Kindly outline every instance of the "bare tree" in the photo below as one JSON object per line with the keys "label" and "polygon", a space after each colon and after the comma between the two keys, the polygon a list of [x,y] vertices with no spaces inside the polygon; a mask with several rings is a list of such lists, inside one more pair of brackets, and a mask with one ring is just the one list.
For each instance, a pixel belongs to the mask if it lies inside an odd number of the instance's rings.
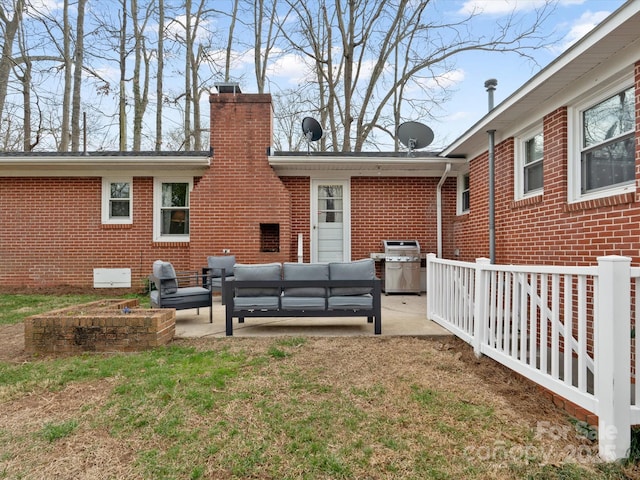
{"label": "bare tree", "polygon": [[[291,13],[296,17],[297,25],[294,30],[282,29],[291,46],[313,63],[316,69],[315,85],[320,97],[319,115],[328,122],[334,150],[361,151],[368,141],[374,129],[390,132],[396,131],[381,122],[391,107],[390,117],[397,123],[403,105],[408,104],[404,92],[406,86],[412,83],[426,91],[426,79],[436,81],[451,70],[456,58],[463,52],[475,51],[513,52],[528,57],[533,50],[542,48],[547,40],[538,31],[552,9],[553,2],[549,0],[532,14],[520,17],[513,13],[502,23],[497,23],[493,34],[489,37],[473,34],[469,25],[481,12],[473,12],[456,22],[441,22],[426,17],[429,0],[336,0],[331,2],[320,0],[313,9],[301,0],[288,0]],[[388,75],[390,68],[395,72],[393,76]]]}
{"label": "bare tree", "polygon": [[[38,10],[24,7],[27,0],[4,0],[0,6],[0,29],[3,55],[0,59],[0,114],[9,104],[22,115],[12,118],[11,129],[22,128],[21,135],[5,135],[5,123],[0,130],[7,146],[19,137],[25,150],[36,147],[66,151],[80,149],[80,123],[85,109],[94,130],[91,139],[96,149],[118,144],[120,149],[204,149],[207,130],[200,107],[213,78],[243,78],[235,61],[252,57],[256,89],[261,93],[277,87],[269,85],[269,72],[284,54],[302,59],[299,86],[274,94],[278,106],[276,124],[282,135],[280,146],[300,147],[299,128],[301,116],[313,115],[325,126],[326,135],[311,148],[339,151],[373,149],[381,138],[395,140],[396,127],[405,119],[428,118],[436,113],[439,100],[448,98],[448,87],[442,80],[455,69],[460,53],[478,51],[510,52],[527,57],[553,39],[541,38],[540,28],[557,0],[548,0],[533,13],[505,16],[487,37],[474,34],[473,23],[480,12],[449,18],[437,14],[435,1],[427,0],[255,0],[218,0],[119,0],[117,9],[104,2],[91,6],[84,20],[85,0],[68,0],[45,4]],[[15,37],[21,23],[25,29],[20,54],[15,54]],[[156,103],[149,103],[150,86],[155,73]]]}
{"label": "bare tree", "polygon": [[[254,47],[255,73],[258,93],[264,93],[267,77],[267,72],[271,55],[275,47],[279,36],[277,8],[278,4],[277,0],[259,0],[253,3],[254,7],[255,43]],[[266,23],[266,32],[263,30]]]}
{"label": "bare tree", "polygon": [[184,88],[176,97],[174,101],[176,105],[183,99],[183,123],[184,137],[183,146],[185,150],[202,150],[203,140],[203,133],[209,130],[201,127],[200,100],[202,94],[208,90],[208,79],[201,78],[200,73],[201,66],[211,59],[211,32],[206,28],[216,10],[205,8],[207,3],[205,0],[199,0],[198,4],[194,6],[192,0],[185,0],[184,9],[179,9],[183,15],[174,17],[169,23],[169,28],[175,45],[183,51],[184,66],[180,74],[183,78]]}
{"label": "bare tree", "polygon": [[[304,90],[287,89],[287,90],[274,94],[274,123],[280,134],[274,137],[274,148],[279,151],[296,151],[307,147],[304,137],[301,134],[301,119],[305,113],[305,107],[309,101],[305,96]],[[308,148],[316,148],[314,143]]]}
{"label": "bare tree", "polygon": [[23,131],[18,123],[20,117],[19,106],[8,102],[5,106],[5,118],[2,123],[2,127],[0,131],[0,151],[19,151],[24,143]]}
{"label": "bare tree", "polygon": [[230,81],[231,60],[233,46],[234,44],[234,34],[237,17],[239,2],[239,0],[233,0],[232,11],[230,17],[230,22],[228,30],[227,43],[226,47],[225,62],[224,81],[226,82]]}
{"label": "bare tree", "polygon": [[[33,59],[28,55],[27,46],[27,35],[21,26],[19,34],[19,38],[20,60],[15,62],[14,70],[14,74],[16,78],[20,83],[22,87],[23,133],[23,151],[28,152],[33,150],[38,144],[41,138],[42,126],[42,116],[38,108],[38,118],[37,116],[38,126],[36,130],[35,139],[32,139],[33,132],[32,129],[32,89]],[[35,105],[39,107],[39,103],[36,100]]]}
{"label": "bare tree", "polygon": [[87,0],[77,0],[76,37],[73,66],[73,85],[71,121],[72,142],[72,151],[77,153],[80,149],[81,117],[81,102],[82,76],[84,60],[84,29],[85,9]]}
{"label": "bare tree", "polygon": [[192,0],[185,0],[185,18],[184,27],[185,33],[184,37],[185,43],[185,62],[184,87],[185,103],[184,126],[184,146],[185,150],[191,150],[192,129],[191,126],[191,113],[193,94],[191,84],[192,78],[193,56],[193,38],[192,33],[193,29],[192,16]]}
{"label": "bare tree", "polygon": [[2,54],[0,58],[0,117],[1,119],[4,111],[4,106],[7,94],[9,77],[13,66],[13,47],[17,32],[22,20],[24,5],[24,0],[16,0],[12,6],[12,11],[7,10],[6,4],[0,4],[0,29],[3,37]]}
{"label": "bare tree", "polygon": [[145,33],[147,23],[151,17],[151,13],[155,2],[149,2],[146,7],[146,11],[142,22],[140,24],[138,3],[137,0],[131,0],[131,11],[134,45],[134,66],[132,83],[133,87],[134,114],[133,125],[133,151],[141,151],[143,122],[148,102],[150,76],[150,64],[151,54],[147,51]]}
{"label": "bare tree", "polygon": [[[71,30],[69,14],[69,0],[64,0],[63,5],[63,42],[62,57],[64,64],[63,70],[64,74],[61,131],[60,136],[59,151],[68,151],[70,142],[70,116],[72,67],[71,48]],[[55,38],[53,34],[51,38]]]}
{"label": "bare tree", "polygon": [[126,78],[127,43],[127,21],[128,15],[127,0],[121,0],[121,16],[120,20],[121,24],[119,32],[119,70],[120,72],[119,85],[119,151],[127,151],[127,117],[126,82]]}
{"label": "bare tree", "polygon": [[157,34],[158,36],[156,52],[157,62],[156,85],[156,121],[155,144],[155,150],[159,152],[162,148],[163,131],[162,122],[163,103],[164,95],[163,86],[164,64],[164,46],[165,24],[165,19],[164,0],[158,0],[158,25]]}

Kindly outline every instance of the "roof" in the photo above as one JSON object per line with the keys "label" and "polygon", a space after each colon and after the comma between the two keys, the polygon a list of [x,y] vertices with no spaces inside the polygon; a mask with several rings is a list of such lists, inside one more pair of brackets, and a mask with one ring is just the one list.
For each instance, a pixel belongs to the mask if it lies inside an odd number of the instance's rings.
{"label": "roof", "polygon": [[487,114],[457,139],[441,153],[445,156],[464,156],[470,159],[487,150],[487,131],[496,130],[496,143],[511,136],[518,130],[526,128],[552,110],[575,98],[577,92],[581,86],[593,88],[595,82],[603,82],[608,80],[613,72],[612,67],[626,68],[632,73],[634,63],[640,60],[640,0],[629,0],[596,27]]}
{"label": "roof", "polygon": [[[174,174],[178,169],[181,175],[200,176],[210,167],[211,153],[207,151],[197,152],[135,152],[104,151],[83,153],[47,152],[0,152],[0,176],[8,177],[27,176],[46,176],[50,177],[69,176],[101,176],[108,172],[117,175],[142,176],[160,176],[164,174]],[[269,163],[280,176],[308,176],[309,172],[340,171],[356,176],[384,175],[389,176],[430,176],[441,177],[449,164],[448,175],[462,171],[466,163],[466,159],[445,158],[433,152],[414,151],[410,154],[406,152],[349,152],[345,153],[323,152],[314,152],[307,154],[299,152],[275,152],[269,158]]]}
{"label": "roof", "polygon": [[0,152],[0,176],[56,176],[101,176],[105,171],[125,175],[148,176],[157,176],[167,172],[175,175],[177,166],[183,175],[201,175],[210,166],[210,151],[188,152],[136,152],[102,151],[85,153],[73,152]]}
{"label": "roof", "polygon": [[269,158],[269,163],[279,176],[308,176],[310,172],[318,173],[324,171],[342,171],[352,176],[373,176],[382,175],[386,176],[441,177],[450,163],[450,176],[466,167],[466,159],[445,158],[434,152],[413,151],[409,154],[408,152],[311,152],[307,154],[300,152],[275,152]]}

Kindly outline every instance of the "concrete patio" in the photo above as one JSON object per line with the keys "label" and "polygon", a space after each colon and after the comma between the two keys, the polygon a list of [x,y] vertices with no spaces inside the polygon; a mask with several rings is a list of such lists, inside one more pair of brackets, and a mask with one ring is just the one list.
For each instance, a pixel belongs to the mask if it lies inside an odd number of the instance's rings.
{"label": "concrete patio", "polygon": [[[234,336],[242,337],[257,336],[373,336],[373,324],[367,323],[366,318],[350,317],[307,318],[248,318],[243,325],[234,318]],[[445,336],[452,335],[447,330],[426,318],[426,295],[404,294],[382,294],[382,336],[405,336],[424,337]],[[176,312],[176,338],[206,337],[225,337],[224,307],[219,297],[214,297],[213,323],[208,323],[208,309],[200,309],[199,316],[195,309]]]}

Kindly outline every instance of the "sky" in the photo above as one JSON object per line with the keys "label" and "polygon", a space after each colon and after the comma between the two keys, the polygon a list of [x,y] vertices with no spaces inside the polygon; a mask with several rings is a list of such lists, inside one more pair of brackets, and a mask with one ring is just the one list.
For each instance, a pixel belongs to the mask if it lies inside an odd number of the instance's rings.
{"label": "sky", "polygon": [[[545,38],[558,39],[547,48],[533,52],[534,60],[525,59],[515,54],[505,54],[485,52],[467,52],[457,57],[456,63],[447,74],[446,80],[450,93],[449,100],[439,104],[431,111],[432,118],[413,117],[403,110],[404,117],[409,120],[425,123],[434,131],[434,141],[427,149],[431,151],[440,151],[449,145],[485,115],[488,109],[487,93],[483,82],[494,77],[498,82],[494,97],[496,106],[508,97],[570,46],[623,4],[626,0],[556,0],[557,6],[545,23],[541,32]],[[483,12],[474,19],[471,32],[476,35],[490,35],[495,29],[496,23],[504,20],[512,13],[530,16],[534,14],[535,8],[551,0],[433,0],[429,7],[443,17],[434,23],[438,24],[460,21],[471,12]],[[277,59],[270,67],[268,74],[271,94],[287,90],[301,83],[300,75],[309,70],[302,64],[301,56],[287,53],[279,57],[273,56],[271,60]],[[243,93],[256,93],[253,53],[251,49],[236,51],[231,74],[239,79]],[[171,112],[165,109],[165,132],[181,126],[181,112]],[[208,97],[205,93],[201,99],[202,119],[204,125],[208,122]],[[392,151],[393,147],[392,139],[387,135],[379,144],[380,150]],[[221,61],[224,57],[225,50],[219,49],[208,53]],[[216,8],[224,9],[233,0],[215,0]],[[113,85],[118,84],[119,72],[110,66]],[[41,0],[48,3],[52,1],[51,11],[55,11],[59,4],[50,0]],[[300,119],[307,115],[314,116],[312,112],[300,112]],[[176,89],[182,88],[183,82],[179,77]],[[110,3],[97,1],[96,5],[106,6]],[[107,135],[113,135],[112,129],[105,129]],[[107,70],[101,72],[109,79]],[[99,106],[108,110],[108,104]],[[220,24],[220,31],[224,31],[224,25]]]}
{"label": "sky", "polygon": [[[447,78],[451,91],[450,100],[433,112],[437,118],[424,121],[434,130],[435,138],[429,150],[438,150],[447,146],[485,115],[488,109],[488,100],[484,82],[492,77],[499,81],[493,98],[496,106],[524,84],[529,79],[619,7],[624,4],[626,0],[558,0],[556,8],[543,26],[545,38],[558,39],[551,47],[533,52],[534,60],[522,58],[515,54],[502,54],[482,52],[470,52],[457,57],[455,69]],[[533,10],[546,0],[434,0],[445,21],[453,21],[472,11],[482,12],[473,25],[474,33],[489,34],[499,21],[514,12],[518,14],[533,14]],[[270,78],[273,85],[286,88],[288,83],[293,83],[303,69],[292,57],[284,57],[271,69]],[[423,121],[419,117],[414,121]]]}
{"label": "sky", "polygon": [[[506,99],[538,72],[623,4],[626,0],[560,0],[556,9],[546,26],[549,36],[556,35],[562,39],[551,48],[534,53],[538,66],[530,61],[507,55],[504,62],[494,54],[480,53],[466,55],[457,63],[460,70],[459,81],[454,85],[455,92],[445,109],[442,128],[438,132],[442,144],[446,145],[462,134],[486,114],[488,109],[488,95],[484,86],[485,79],[495,78],[499,82],[493,96],[495,105]],[[479,25],[488,29],[499,15],[507,13],[514,7],[525,11],[540,1],[534,0],[469,0],[462,2],[450,1],[466,9],[477,7],[484,9],[488,21]]]}

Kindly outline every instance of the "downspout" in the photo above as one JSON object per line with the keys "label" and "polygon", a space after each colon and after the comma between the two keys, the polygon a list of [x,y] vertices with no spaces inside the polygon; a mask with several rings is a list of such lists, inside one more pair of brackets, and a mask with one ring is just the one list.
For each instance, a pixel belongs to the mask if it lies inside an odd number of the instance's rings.
{"label": "downspout", "polygon": [[488,130],[489,140],[489,153],[488,151],[489,158],[488,163],[489,161],[489,239],[490,261],[491,265],[495,263],[495,182],[495,130]]}
{"label": "downspout", "polygon": [[437,252],[438,258],[442,258],[442,195],[441,190],[444,183],[451,168],[451,163],[447,163],[443,174],[437,186],[437,199],[436,197],[437,205]]}
{"label": "downspout", "polygon": [[[489,188],[489,255],[491,264],[495,263],[495,180],[495,130],[488,130],[489,142],[488,152]],[[485,81],[484,85],[488,93],[488,107],[489,113],[494,107],[494,92],[498,82],[495,78]]]}

